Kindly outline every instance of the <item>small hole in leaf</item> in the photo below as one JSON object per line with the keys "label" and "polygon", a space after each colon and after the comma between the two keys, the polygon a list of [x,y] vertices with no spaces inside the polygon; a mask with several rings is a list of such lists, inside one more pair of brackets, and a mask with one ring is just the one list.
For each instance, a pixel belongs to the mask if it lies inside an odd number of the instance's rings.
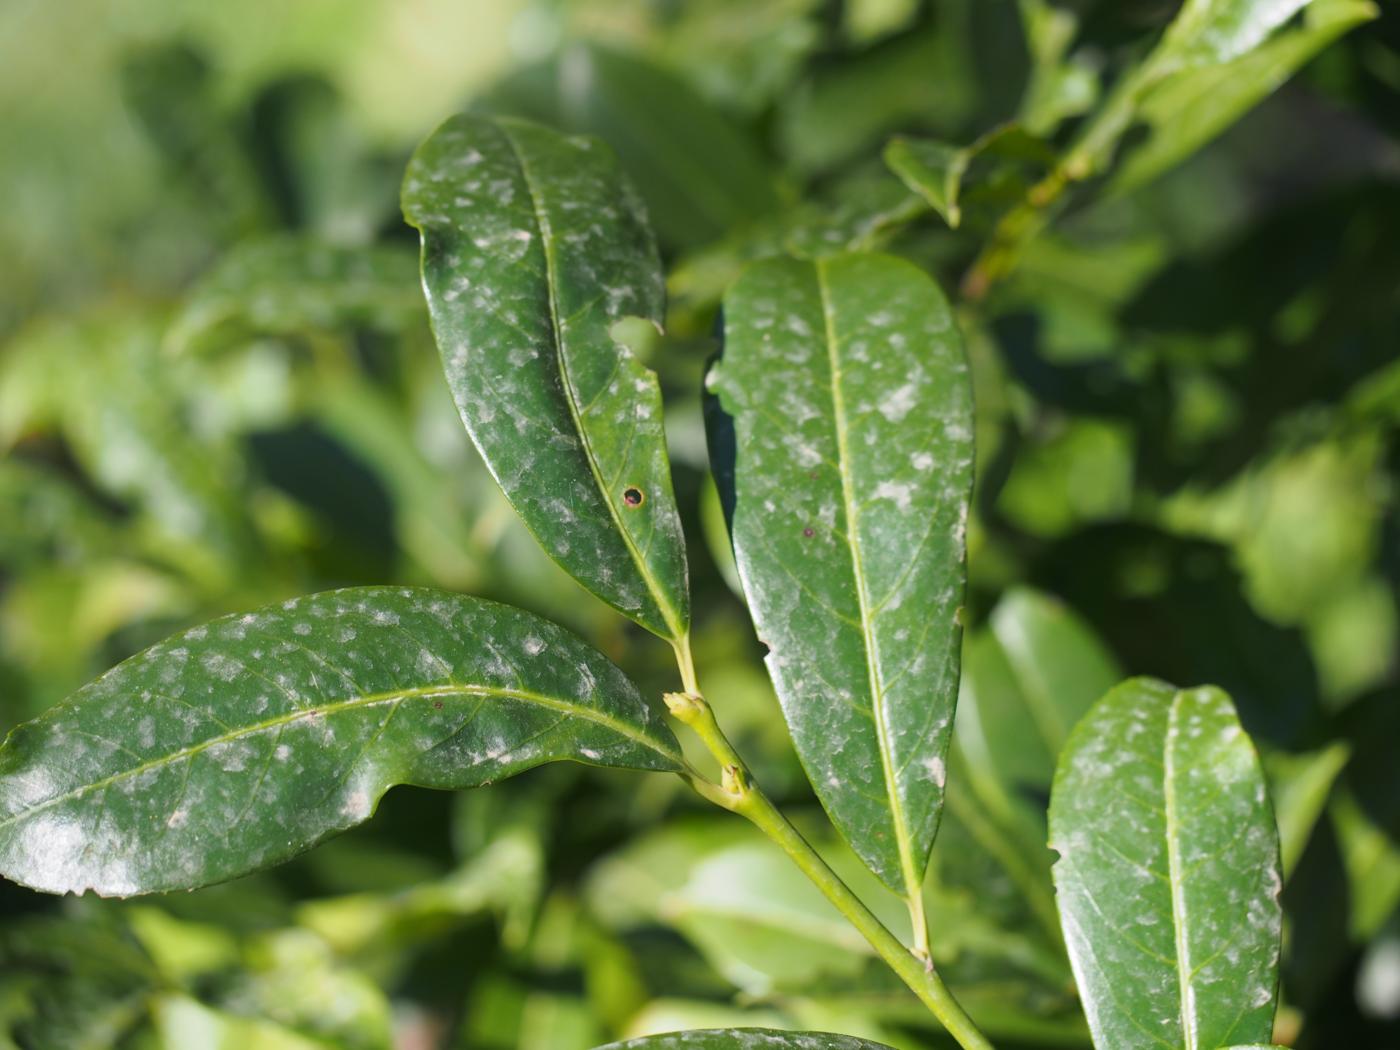
{"label": "small hole in leaf", "polygon": [[624,503],[629,507],[635,508],[641,506],[644,501],[644,495],[642,491],[635,487],[629,487],[624,491],[623,496]]}

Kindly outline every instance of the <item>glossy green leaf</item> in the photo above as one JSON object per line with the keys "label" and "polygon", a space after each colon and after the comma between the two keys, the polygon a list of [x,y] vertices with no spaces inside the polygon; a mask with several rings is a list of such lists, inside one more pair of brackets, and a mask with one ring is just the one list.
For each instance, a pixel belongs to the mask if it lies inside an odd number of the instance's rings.
{"label": "glossy green leaf", "polygon": [[711,1029],[650,1036],[610,1044],[597,1050],[889,1050],[888,1046],[853,1037],[815,1032],[791,1032],[761,1029]]}
{"label": "glossy green leaf", "polygon": [[277,863],[370,816],[383,792],[399,782],[446,789],[479,786],[556,758],[648,770],[675,770],[681,760],[673,736],[618,669],[566,631],[529,613],[481,600],[427,590],[371,588],[327,592],[195,627],[133,657],[39,718],[14,730],[0,749],[0,874],[36,889],[122,895],[206,885]]}
{"label": "glossy green leaf", "polygon": [[1156,1047],[1208,1050],[1237,1039],[1263,1041],[1271,1037],[1277,987],[1281,921],[1278,837],[1257,756],[1227,696],[1213,687],[1180,690],[1157,680],[1128,680],[1105,696],[1076,727],[1058,767],[1050,808],[1051,847],[1061,854],[1053,870],[1067,945],[1096,1046],[1117,1050]]}
{"label": "glossy green leaf", "polygon": [[569,138],[528,122],[461,115],[445,123],[421,145],[407,169],[403,200],[406,218],[423,233],[423,283],[450,387],[472,438],[515,509],[551,556],[593,593],[656,634],[677,640],[688,630],[689,604],[684,542],[671,484],[657,379],[611,332],[616,322],[633,315],[661,324],[664,290],[656,249],[639,202],[605,146],[593,139]]}
{"label": "glossy green leaf", "polygon": [[800,756],[821,801],[856,852],[887,883],[909,897],[918,892],[940,816],[948,742],[958,687],[966,523],[972,476],[971,391],[961,341],[946,302],[934,282],[909,263],[883,255],[853,254],[815,261],[771,259],[749,268],[726,296],[724,354],[707,381],[721,409],[711,417],[711,446],[731,514],[735,555],[759,636],[771,649],[766,660]]}
{"label": "glossy green leaf", "polygon": [[1110,192],[1123,193],[1143,185],[1199,150],[1280,86],[1297,70],[1341,35],[1378,15],[1376,7],[1365,0],[1315,0],[1306,25],[1280,34],[1254,50],[1229,62],[1184,70],[1151,87],[1137,106],[1136,120],[1149,130],[1145,141],[1131,151],[1111,180]]}

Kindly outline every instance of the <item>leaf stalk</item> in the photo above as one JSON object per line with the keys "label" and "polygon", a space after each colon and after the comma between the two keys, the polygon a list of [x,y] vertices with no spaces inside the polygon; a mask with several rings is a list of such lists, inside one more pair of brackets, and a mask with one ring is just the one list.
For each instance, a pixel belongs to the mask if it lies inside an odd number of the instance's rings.
{"label": "leaf stalk", "polygon": [[[905,946],[837,875],[759,787],[744,762],[720,728],[711,707],[698,690],[687,638],[675,647],[686,691],[663,696],[672,715],[691,728],[721,766],[721,781],[718,786],[693,773],[685,777],[692,787],[708,800],[749,820],[781,849],[872,946],[881,957],[927,1007],[964,1050],[993,1050],[992,1046],[947,988],[928,954],[927,926],[921,921],[914,927],[925,931],[921,942],[916,931],[914,949]],[[918,917],[923,918],[921,901]]]}

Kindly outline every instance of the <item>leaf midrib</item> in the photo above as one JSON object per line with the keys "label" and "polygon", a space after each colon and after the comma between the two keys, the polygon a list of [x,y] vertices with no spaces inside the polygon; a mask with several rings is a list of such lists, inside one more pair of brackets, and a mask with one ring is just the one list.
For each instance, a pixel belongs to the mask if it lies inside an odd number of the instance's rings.
{"label": "leaf midrib", "polygon": [[525,155],[505,121],[498,121],[497,126],[516,160],[525,184],[540,237],[546,268],[545,280],[556,359],[567,406],[592,476],[613,521],[667,629],[677,642],[684,636],[677,613],[662,590],[624,523],[604,481],[588,431],[584,425],[564,346],[564,334],[561,322],[562,310],[557,297],[557,262],[554,251],[552,226]]}
{"label": "leaf midrib", "polygon": [[680,763],[682,759],[632,727],[600,711],[528,690],[446,683],[414,688],[392,690],[301,709],[232,730],[93,782],[84,784],[0,820],[0,829],[27,819],[40,812],[147,772],[191,758],[207,749],[314,717],[328,717],[339,712],[416,699],[475,696],[519,700],[566,713],[597,724],[646,747],[672,762]]}
{"label": "leaf midrib", "polygon": [[842,488],[847,543],[856,582],[862,640],[867,656],[866,664],[872,703],[872,710],[886,791],[906,893],[911,900],[922,893],[922,880],[918,875],[896,781],[884,708],[883,674],[880,665],[880,651],[872,629],[871,603],[859,538],[859,507],[854,495],[854,482],[851,477],[845,405],[841,385],[841,368],[835,323],[824,259],[813,261],[822,310],[829,367],[835,431],[837,442],[837,466]]}
{"label": "leaf midrib", "polygon": [[1177,720],[1183,695],[1179,692],[1173,696],[1168,708],[1168,720],[1163,750],[1164,817],[1175,946],[1175,957],[1179,990],[1179,1005],[1182,1035],[1185,1050],[1198,1050],[1198,1037],[1193,1003],[1194,995],[1190,962],[1186,903],[1184,895],[1184,876],[1179,842],[1181,830],[1175,788],[1175,748],[1178,732]]}

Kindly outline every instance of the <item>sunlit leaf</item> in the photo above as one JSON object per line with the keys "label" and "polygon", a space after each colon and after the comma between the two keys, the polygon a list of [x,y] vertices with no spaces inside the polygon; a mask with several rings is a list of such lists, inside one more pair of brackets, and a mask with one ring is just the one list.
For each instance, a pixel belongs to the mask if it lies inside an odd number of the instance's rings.
{"label": "sunlit leaf", "polygon": [[531,531],[555,560],[602,599],[660,636],[679,640],[689,628],[689,602],[684,543],[672,490],[657,378],[611,335],[614,324],[630,315],[661,323],[664,291],[656,249],[639,203],[608,150],[595,140],[565,137],[529,122],[461,115],[447,122],[421,145],[409,166],[404,186],[405,215],[422,232],[424,288],[450,386],[468,429],[496,479]]}
{"label": "sunlit leaf", "polygon": [[1308,22],[1296,30],[1287,31],[1231,61],[1183,70],[1152,87],[1138,105],[1136,119],[1149,131],[1144,141],[1130,152],[1111,180],[1110,192],[1127,192],[1144,184],[1199,150],[1280,86],[1293,73],[1340,36],[1379,13],[1369,0],[1315,0]]}
{"label": "sunlit leaf", "polygon": [[1139,677],[1114,688],[1079,722],[1059,763],[1050,810],[1051,847],[1061,855],[1053,870],[1067,945],[1096,1046],[1118,1050],[1168,1046],[1189,1050],[1219,1046],[1230,1039],[1268,1040],[1272,1032],[1278,977],[1281,921],[1278,837],[1257,756],[1226,695],[1210,687],[1180,691],[1160,681]]}
{"label": "sunlit leaf", "polygon": [[1159,51],[1171,65],[1191,66],[1227,62],[1252,50],[1311,0],[1187,0],[1169,28]]}
{"label": "sunlit leaf", "polygon": [[188,996],[171,993],[155,999],[154,1009],[161,1050],[185,1050],[192,1047],[206,1047],[215,1050],[300,1050],[326,1050],[326,1044],[264,1020],[241,1017],[209,1007]]}
{"label": "sunlit leaf", "polygon": [[740,575],[789,727],[815,790],[847,840],[886,883],[909,896],[918,893],[941,809],[946,753],[957,692],[966,521],[972,470],[971,393],[959,335],[937,286],[917,268],[890,256],[852,254],[811,262],[777,258],[752,266],[726,295],[724,355],[707,381],[723,412],[712,417],[711,444],[732,520],[732,534]]}
{"label": "sunlit leaf", "polygon": [[124,895],[205,885],[277,863],[370,816],[383,792],[398,782],[445,789],[479,786],[556,758],[650,770],[677,770],[679,753],[669,730],[613,665],[563,629],[528,613],[480,600],[425,590],[372,588],[327,592],[194,628],[131,658],[40,718],[11,732],[0,754],[0,872],[17,882],[48,891]]}

